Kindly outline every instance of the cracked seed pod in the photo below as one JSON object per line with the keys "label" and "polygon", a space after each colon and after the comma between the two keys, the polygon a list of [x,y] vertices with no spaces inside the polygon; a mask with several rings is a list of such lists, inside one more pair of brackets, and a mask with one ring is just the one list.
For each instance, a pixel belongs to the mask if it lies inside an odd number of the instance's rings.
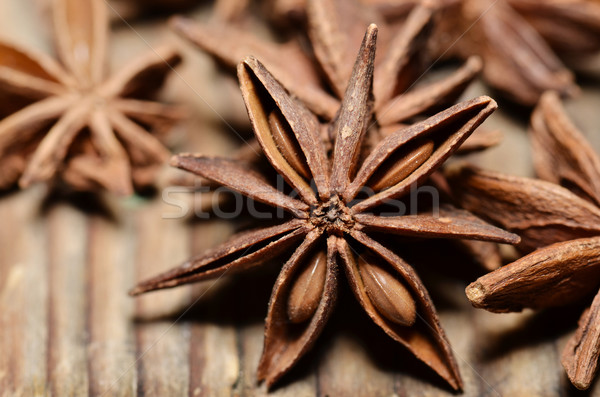
{"label": "cracked seed pod", "polygon": [[[335,137],[332,151],[327,151],[321,137],[323,127],[315,113],[288,92],[258,60],[249,56],[237,67],[240,85],[257,141],[271,166],[293,191],[288,194],[276,189],[264,176],[241,161],[188,154],[176,155],[172,161],[174,165],[285,212],[278,225],[245,232],[165,273],[141,282],[130,293],[134,295],[252,269],[285,254],[288,259],[283,265],[272,292],[265,328],[264,350],[259,364],[258,375],[270,387],[289,371],[315,343],[334,309],[339,283],[346,279],[359,303],[371,319],[391,338],[401,344],[456,389],[463,387],[457,365],[428,293],[412,267],[377,240],[378,233],[409,237],[470,239],[510,243],[519,242],[518,236],[489,225],[467,212],[449,207],[441,208],[439,215],[424,210],[416,215],[383,216],[377,214],[382,205],[409,194],[411,188],[424,182],[497,107],[489,97],[480,97],[454,105],[422,121],[390,133],[364,158],[359,155],[368,130],[374,127],[373,89],[377,27],[371,24],[367,29],[336,118],[325,125]],[[399,168],[390,163],[423,147],[416,156]],[[376,187],[372,195],[363,198],[362,186]]]}
{"label": "cracked seed pod", "polygon": [[579,389],[588,389],[597,371],[600,346],[600,291],[600,189],[600,160],[567,116],[556,93],[548,92],[542,98],[531,119],[531,134],[536,172],[542,180],[511,176],[467,167],[454,171],[450,177],[455,194],[462,206],[522,236],[521,249],[526,252],[536,250],[522,258],[480,278],[467,287],[466,293],[473,305],[494,312],[520,311],[524,308],[540,309],[570,304],[595,294],[591,305],[581,316],[577,330],[570,338],[562,353],[562,363],[571,382]]}

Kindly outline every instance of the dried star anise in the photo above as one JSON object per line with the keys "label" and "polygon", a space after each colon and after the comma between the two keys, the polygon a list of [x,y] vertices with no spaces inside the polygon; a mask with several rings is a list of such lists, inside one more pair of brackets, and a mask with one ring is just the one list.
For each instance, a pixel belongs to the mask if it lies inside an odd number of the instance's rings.
{"label": "dried star anise", "polygon": [[144,186],[151,184],[156,171],[168,157],[169,153],[157,137],[147,131],[154,129],[158,135],[182,116],[179,109],[148,100],[155,94],[174,65],[180,62],[180,55],[170,46],[162,46],[126,65],[110,78],[106,77],[106,51],[108,35],[107,10],[104,0],[54,0],[53,7],[56,46],[62,65],[43,53],[16,47],[8,43],[0,43],[0,77],[1,97],[0,114],[3,118],[0,122],[0,188],[9,187],[17,182],[23,187],[59,176],[76,189],[94,189],[99,187],[123,194],[132,193],[133,185]]}
{"label": "dried star anise", "polygon": [[455,56],[462,58],[474,55],[481,56],[484,64],[483,77],[490,85],[506,94],[514,100],[525,105],[534,106],[543,92],[547,90],[555,90],[564,95],[571,95],[577,90],[572,73],[567,69],[545,41],[525,19],[506,0],[442,0],[445,4],[439,22],[434,53],[446,56]]}
{"label": "dried star anise", "polygon": [[[572,74],[565,66],[555,51],[567,60],[576,55],[587,55],[600,49],[600,5],[588,0],[567,0],[545,1],[521,0],[440,0],[441,10],[430,45],[435,56],[464,58],[478,54],[483,60],[483,76],[487,83],[521,104],[534,107],[543,91],[555,90],[564,95],[570,95],[578,91]],[[413,0],[370,0],[391,21],[402,21],[411,7],[417,2]]]}
{"label": "dried star anise", "polygon": [[[272,73],[295,96],[301,100],[315,113],[324,120],[332,120],[336,115],[350,76],[355,55],[360,45],[365,28],[372,22],[384,24],[375,10],[364,7],[355,0],[308,0],[307,5],[309,36],[313,54],[307,54],[298,42],[293,40],[283,43],[271,43],[264,41],[230,25],[215,23],[200,24],[182,17],[171,19],[174,29],[232,70],[246,55],[252,55],[262,60]],[[452,104],[480,71],[482,62],[476,57],[470,58],[461,68],[440,81],[415,87],[415,83],[426,69],[422,48],[430,31],[435,8],[430,4],[423,4],[414,8],[402,27],[382,25],[380,43],[375,65],[373,89],[375,119],[381,128],[368,132],[381,136],[396,129],[399,124]]]}
{"label": "dried star anise", "polygon": [[600,51],[600,3],[596,0],[560,0],[546,1],[524,0],[508,0],[509,4],[524,17],[549,44],[560,54],[575,56],[580,56]]}
{"label": "dried star anise", "polygon": [[[378,212],[382,205],[407,194],[410,188],[421,183],[455,151],[467,137],[496,107],[496,102],[485,96],[458,104],[414,125],[396,130],[381,141],[359,165],[363,140],[373,120],[372,88],[377,27],[369,25],[335,121],[321,126],[316,115],[285,91],[282,85],[253,57],[246,58],[238,67],[240,85],[257,140],[271,165],[294,191],[288,194],[274,188],[261,174],[251,171],[246,163],[233,160],[185,154],[174,157],[173,164],[263,203],[286,211],[291,218],[277,225],[246,232],[166,273],[140,283],[130,293],[135,294],[212,278],[248,269],[272,260],[275,256],[293,251],[290,259],[283,266],[272,292],[266,323],[264,349],[257,376],[270,386],[288,371],[314,343],[332,312],[341,276],[341,266],[355,296],[372,320],[392,338],[402,344],[456,389],[462,386],[458,368],[429,296],[413,269],[395,254],[370,236],[379,232],[404,236],[464,238],[516,243],[519,237],[487,224],[463,210],[442,209],[439,217],[430,212],[403,216],[384,216]],[[336,137],[333,152],[330,156],[320,138],[322,128],[330,128]],[[364,198],[364,185],[375,193]]]}
{"label": "dried star anise", "polygon": [[545,93],[532,116],[531,131],[535,169],[541,180],[503,175],[466,167],[451,176],[456,196],[464,207],[522,236],[521,249],[525,251],[537,250],[510,264],[484,276],[468,286],[466,292],[473,305],[494,312],[520,311],[524,308],[536,309],[566,305],[596,294],[590,307],[583,313],[577,330],[565,346],[562,356],[562,363],[572,383],[579,389],[588,389],[597,369],[600,346],[600,231],[600,159],[566,115],[556,93]]}

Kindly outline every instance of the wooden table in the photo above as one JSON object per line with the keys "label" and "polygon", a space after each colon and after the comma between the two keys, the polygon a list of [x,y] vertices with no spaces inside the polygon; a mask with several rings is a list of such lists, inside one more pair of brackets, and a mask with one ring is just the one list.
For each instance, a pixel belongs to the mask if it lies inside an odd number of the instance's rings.
{"label": "wooden table", "polygon": [[[118,198],[105,195],[49,193],[43,185],[25,191],[2,194],[0,203],[0,396],[50,395],[54,396],[111,395],[177,396],[266,395],[265,385],[257,385],[255,371],[262,348],[263,319],[278,263],[271,269],[151,294],[133,300],[125,293],[137,280],[159,272],[226,239],[233,229],[227,222],[216,220],[191,222],[184,219],[165,219],[175,210],[158,196]],[[579,316],[581,307],[534,313],[496,315],[471,308],[464,295],[464,288],[476,275],[476,270],[447,268],[440,273],[419,268],[439,310],[441,320],[454,349],[465,383],[464,396],[529,396],[600,395],[600,385],[595,384],[587,394],[578,392],[569,384],[559,363],[559,355]],[[371,324],[347,289],[342,291],[337,310],[315,348],[271,395],[276,396],[436,396],[455,395],[444,383]],[[188,103],[192,117],[176,130],[173,144],[183,150],[226,154],[237,141],[219,123],[219,114],[229,120],[243,118],[243,109],[232,82],[218,75],[209,59],[185,45],[186,63],[170,81],[164,98]],[[510,117],[501,108],[489,123],[504,130],[507,139],[498,147],[472,159],[483,166],[521,175],[531,175],[531,162],[525,129],[528,116]],[[2,0],[0,7],[0,35],[51,53],[42,15],[26,1]],[[160,21],[115,25],[111,51],[114,67],[165,38],[175,40]],[[600,87],[591,81],[585,81],[583,96],[569,103],[568,110],[600,151]],[[484,93],[483,85],[474,85],[466,96]]]}

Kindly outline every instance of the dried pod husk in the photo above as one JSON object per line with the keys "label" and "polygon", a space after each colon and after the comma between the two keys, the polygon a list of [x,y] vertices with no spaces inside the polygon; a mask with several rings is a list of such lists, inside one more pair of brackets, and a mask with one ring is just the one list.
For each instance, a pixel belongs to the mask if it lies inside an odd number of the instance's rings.
{"label": "dried pod husk", "polygon": [[316,310],[321,299],[324,287],[327,265],[327,257],[324,250],[317,250],[309,259],[303,269],[302,268],[293,283],[288,299],[287,310],[289,320],[293,323],[302,323],[312,318]]}
{"label": "dried pod husk", "polygon": [[388,171],[396,158],[405,156],[417,147],[425,145],[429,141],[434,142],[431,154],[425,156],[429,150],[423,152],[417,166],[405,177],[396,183],[355,205],[353,209],[356,213],[364,211],[382,203],[387,200],[399,197],[408,192],[411,187],[421,182],[433,172],[435,168],[455,152],[468,137],[498,106],[490,97],[483,96],[462,102],[423,121],[406,128],[402,128],[384,138],[372,151],[362,165],[356,176],[344,194],[344,200],[349,203],[374,175],[378,175],[379,170]]}
{"label": "dried pod husk", "polygon": [[[305,202],[316,205],[317,199],[315,193],[310,185],[313,179],[320,198],[329,196],[326,152],[320,136],[320,125],[317,117],[298,101],[288,95],[286,91],[258,60],[248,57],[238,66],[238,75],[245,103],[259,142],[265,154],[278,173],[295,189]],[[297,157],[298,161],[293,161],[291,165],[288,158]],[[271,115],[275,109],[279,109],[275,114]],[[304,173],[310,176],[305,178]]]}
{"label": "dried pod husk", "polygon": [[600,205],[600,160],[581,132],[570,119],[561,103],[559,96],[554,92],[546,92],[542,97],[538,105],[532,114],[529,128],[533,153],[534,167],[539,178],[563,186],[584,199],[590,201],[596,205]]}
{"label": "dried pod husk", "polygon": [[[453,388],[458,389],[462,388],[462,381],[448,341],[440,324],[432,302],[420,280],[412,268],[397,256],[362,232],[356,231],[351,233],[352,241],[348,242],[347,239],[337,238],[340,264],[345,270],[348,281],[355,296],[369,317],[388,335],[411,351],[417,358],[425,363],[449,383]],[[368,286],[363,280],[365,271],[358,270],[361,265],[359,257],[366,255],[367,259],[374,255],[375,260],[369,262],[383,266],[389,275],[402,283],[402,287],[406,289],[415,306],[415,320],[411,326],[402,325],[395,321],[389,319],[383,312],[391,313],[390,309],[380,309],[384,304],[376,306],[371,297],[373,293],[368,292]],[[403,322],[413,316],[389,316],[396,319],[403,318]],[[408,313],[413,309],[402,312]]]}
{"label": "dried pod husk", "polygon": [[590,280],[598,280],[600,273],[600,237],[578,239],[554,244],[540,249],[514,262],[481,277],[467,287],[466,292],[468,298],[475,307],[494,312],[507,312],[520,311],[524,308],[540,309],[566,305],[576,302],[592,292],[597,290],[600,284]]}
{"label": "dried pod husk", "polygon": [[338,274],[336,261],[335,236],[328,237],[325,262],[325,274],[323,278],[323,284],[316,308],[311,316],[305,321],[299,324],[289,322],[288,298],[291,291],[294,287],[294,280],[293,276],[306,267],[307,262],[313,262],[314,252],[320,251],[325,253],[325,245],[320,232],[313,229],[306,237],[302,243],[283,267],[273,289],[269,305],[269,310],[265,324],[265,334],[263,354],[260,360],[257,375],[260,380],[265,380],[269,388],[294,365],[312,346],[323,329],[335,305],[338,285],[337,280]]}

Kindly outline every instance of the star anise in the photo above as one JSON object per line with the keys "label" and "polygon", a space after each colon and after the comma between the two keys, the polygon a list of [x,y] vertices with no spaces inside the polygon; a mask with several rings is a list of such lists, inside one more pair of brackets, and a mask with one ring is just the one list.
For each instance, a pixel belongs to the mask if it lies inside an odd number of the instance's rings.
{"label": "star anise", "polygon": [[[534,106],[543,92],[547,90],[556,90],[565,96],[578,92],[572,73],[566,68],[552,47],[562,56],[583,55],[600,49],[600,5],[584,0],[535,1],[531,0],[439,0],[442,7],[431,43],[433,54],[446,58],[464,58],[478,54],[483,60],[483,78],[493,87],[499,90],[515,101],[528,106]],[[376,7],[391,20],[404,20],[407,9],[415,5],[415,0],[371,0]]]}
{"label": "star anise", "polygon": [[576,90],[573,75],[564,65],[548,44],[524,18],[506,0],[444,0],[446,4],[440,20],[439,30],[436,35],[439,40],[435,53],[462,58],[476,54],[482,57],[484,63],[483,77],[491,86],[501,91],[519,103],[533,107],[545,90],[555,90],[564,95],[572,95]]}
{"label": "star anise", "polygon": [[[491,98],[481,97],[455,105],[423,121],[391,133],[376,146],[358,167],[363,140],[373,120],[373,76],[377,27],[371,24],[367,30],[338,113],[334,121],[322,126],[315,114],[287,92],[259,61],[252,57],[246,58],[237,69],[243,96],[256,137],[270,164],[294,192],[287,194],[275,188],[261,174],[251,171],[246,163],[233,160],[185,154],[174,157],[173,165],[223,185],[252,199],[286,211],[292,218],[277,225],[246,232],[166,273],[140,283],[131,293],[136,294],[217,277],[255,267],[293,250],[291,257],[283,266],[273,289],[266,321],[264,348],[257,375],[270,386],[288,371],[314,343],[332,312],[342,271],[357,299],[371,319],[392,338],[402,344],[456,389],[461,388],[462,383],[455,360],[428,293],[412,268],[389,249],[374,239],[378,232],[403,236],[465,238],[516,243],[519,237],[489,225],[463,210],[442,209],[439,217],[432,212],[401,216],[383,216],[380,212],[382,205],[407,194],[411,188],[421,183],[455,151],[467,137],[497,106]],[[329,128],[336,137],[333,152],[330,156],[320,138],[321,128]],[[363,198],[363,186],[367,187],[375,193]]]}
{"label": "star anise", "polygon": [[426,69],[426,62],[421,51],[431,30],[432,18],[436,11],[435,7],[429,3],[419,5],[413,9],[406,21],[401,27],[386,25],[374,9],[362,6],[355,0],[308,0],[307,5],[309,36],[313,54],[307,54],[298,41],[292,40],[282,43],[270,43],[253,36],[247,32],[230,25],[214,23],[201,24],[182,17],[172,18],[172,26],[180,34],[191,41],[233,71],[238,63],[246,56],[251,54],[262,60],[276,78],[282,82],[292,94],[300,99],[323,120],[333,120],[338,110],[352,70],[354,56],[360,45],[365,28],[373,21],[382,27],[378,55],[375,62],[374,83],[374,110],[380,129],[370,131],[382,135],[396,129],[399,124],[452,104],[475,77],[481,68],[481,61],[475,57],[469,59],[464,65],[449,76],[439,81],[415,87],[415,83]]}
{"label": "star anise", "polygon": [[526,19],[547,42],[560,54],[567,56],[580,56],[593,53],[597,53],[600,49],[600,3],[596,0],[557,0],[549,1],[521,0],[508,0],[509,4]]}
{"label": "star anise", "polygon": [[546,93],[532,116],[531,129],[535,168],[541,180],[503,175],[467,167],[452,176],[456,194],[464,207],[520,235],[523,243],[521,249],[525,251],[541,248],[506,266],[484,276],[468,286],[466,293],[474,306],[497,312],[519,311],[525,308],[537,309],[566,305],[596,294],[590,307],[583,313],[577,330],[565,346],[562,356],[562,363],[572,383],[579,389],[588,389],[597,369],[600,349],[600,238],[600,159],[566,115],[556,93]]}
{"label": "star anise", "polygon": [[56,0],[52,3],[56,45],[62,65],[43,53],[0,42],[0,114],[5,118],[0,121],[0,188],[6,188],[18,182],[22,187],[59,176],[77,189],[91,189],[99,187],[123,194],[131,193],[134,185],[143,186],[150,184],[157,169],[168,157],[168,152],[159,139],[147,131],[152,129],[159,134],[182,116],[177,108],[150,101],[174,65],[180,62],[180,55],[170,46],[162,46],[126,65],[111,77],[106,77],[106,51],[108,36],[107,9],[104,0]]}

